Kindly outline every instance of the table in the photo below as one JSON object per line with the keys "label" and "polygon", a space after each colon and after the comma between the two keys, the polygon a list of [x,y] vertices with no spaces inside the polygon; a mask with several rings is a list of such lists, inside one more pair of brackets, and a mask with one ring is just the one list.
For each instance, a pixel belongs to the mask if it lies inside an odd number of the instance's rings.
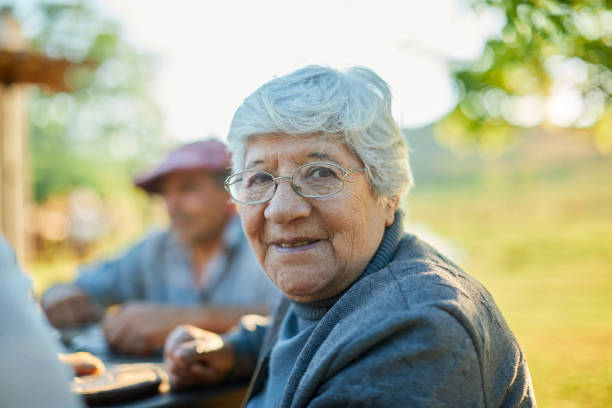
{"label": "table", "polygon": [[226,384],[207,389],[203,389],[180,392],[162,392],[158,394],[129,402],[103,406],[109,408],[116,408],[120,407],[131,408],[155,408],[184,407],[188,408],[195,407],[239,407],[246,391],[247,383],[242,382]]}
{"label": "table", "polygon": [[[108,408],[117,408],[121,407],[130,408],[211,407],[239,407],[247,389],[248,381],[231,382],[212,387],[178,392],[170,391],[166,377],[162,382],[159,393],[128,402],[118,404],[102,405]],[[93,325],[85,329],[75,333],[62,332],[66,352],[87,351],[101,359],[107,367],[111,367],[115,364],[125,364],[150,363],[163,370],[161,355],[146,358],[118,355],[110,350],[99,325]]]}

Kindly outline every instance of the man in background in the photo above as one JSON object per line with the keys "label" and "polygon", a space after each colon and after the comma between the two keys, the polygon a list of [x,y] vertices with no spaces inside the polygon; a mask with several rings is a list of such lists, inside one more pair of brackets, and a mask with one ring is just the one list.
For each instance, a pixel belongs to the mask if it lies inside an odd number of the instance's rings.
{"label": "man in background", "polygon": [[224,332],[234,325],[243,314],[268,314],[267,306],[276,295],[275,290],[259,267],[243,234],[240,222],[223,184],[230,167],[229,153],[221,142],[209,140],[187,144],[171,151],[167,157],[151,174],[136,181],[135,184],[151,194],[162,194],[171,222],[170,228],[147,237],[118,258],[81,268],[79,276],[73,283],[55,286],[43,294],[41,304],[51,324],[58,328],[74,327],[99,319],[103,313],[103,306],[120,305],[105,312],[103,323],[104,333],[111,348],[126,354],[149,354],[161,348],[168,333],[178,325],[189,324],[220,333]]}

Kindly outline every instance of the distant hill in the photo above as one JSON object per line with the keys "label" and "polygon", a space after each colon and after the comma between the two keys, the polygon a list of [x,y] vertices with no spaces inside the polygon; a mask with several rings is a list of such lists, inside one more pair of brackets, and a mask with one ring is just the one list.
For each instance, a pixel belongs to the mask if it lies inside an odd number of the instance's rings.
{"label": "distant hill", "polygon": [[524,167],[535,168],[543,168],[563,166],[568,166],[574,163],[595,160],[609,159],[602,156],[588,139],[588,134],[583,131],[573,131],[565,129],[556,129],[552,131],[541,129],[532,129],[524,130],[507,148],[503,153],[495,157],[483,157],[476,148],[459,151],[454,151],[440,143],[434,135],[432,125],[418,129],[404,129],[403,131],[410,150],[410,159],[417,186],[433,183],[451,184],[457,182],[466,183],[491,167],[513,169]]}

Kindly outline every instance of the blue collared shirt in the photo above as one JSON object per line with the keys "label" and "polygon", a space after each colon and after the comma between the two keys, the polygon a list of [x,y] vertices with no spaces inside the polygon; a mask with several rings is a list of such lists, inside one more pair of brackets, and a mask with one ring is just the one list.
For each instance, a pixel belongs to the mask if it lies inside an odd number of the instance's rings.
{"label": "blue collared shirt", "polygon": [[103,305],[111,305],[133,300],[138,300],[178,306],[192,306],[204,304],[211,304],[223,306],[240,306],[271,305],[279,295],[279,291],[269,280],[258,264],[242,230],[239,218],[235,216],[229,221],[222,235],[222,249],[215,254],[202,272],[200,282],[194,281],[194,267],[189,250],[168,230],[153,233],[118,258],[81,268],[76,284]]}

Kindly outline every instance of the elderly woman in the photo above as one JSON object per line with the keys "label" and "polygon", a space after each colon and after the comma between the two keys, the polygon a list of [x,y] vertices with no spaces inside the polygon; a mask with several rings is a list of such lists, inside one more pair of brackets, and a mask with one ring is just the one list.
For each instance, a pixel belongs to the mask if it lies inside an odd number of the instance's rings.
{"label": "elderly woman", "polygon": [[245,232],[267,276],[285,295],[270,323],[245,318],[237,331],[223,337],[188,326],[177,328],[166,341],[165,358],[174,388],[213,384],[228,379],[246,378],[254,371],[246,402],[247,407],[444,406],[496,407],[536,406],[525,355],[486,289],[426,243],[403,232],[399,200],[412,184],[407,152],[400,129],[391,116],[391,94],[387,84],[371,70],[359,67],[342,72],[319,66],[309,66],[269,82],[250,95],[236,111],[228,137],[235,171],[225,182],[238,206]]}

